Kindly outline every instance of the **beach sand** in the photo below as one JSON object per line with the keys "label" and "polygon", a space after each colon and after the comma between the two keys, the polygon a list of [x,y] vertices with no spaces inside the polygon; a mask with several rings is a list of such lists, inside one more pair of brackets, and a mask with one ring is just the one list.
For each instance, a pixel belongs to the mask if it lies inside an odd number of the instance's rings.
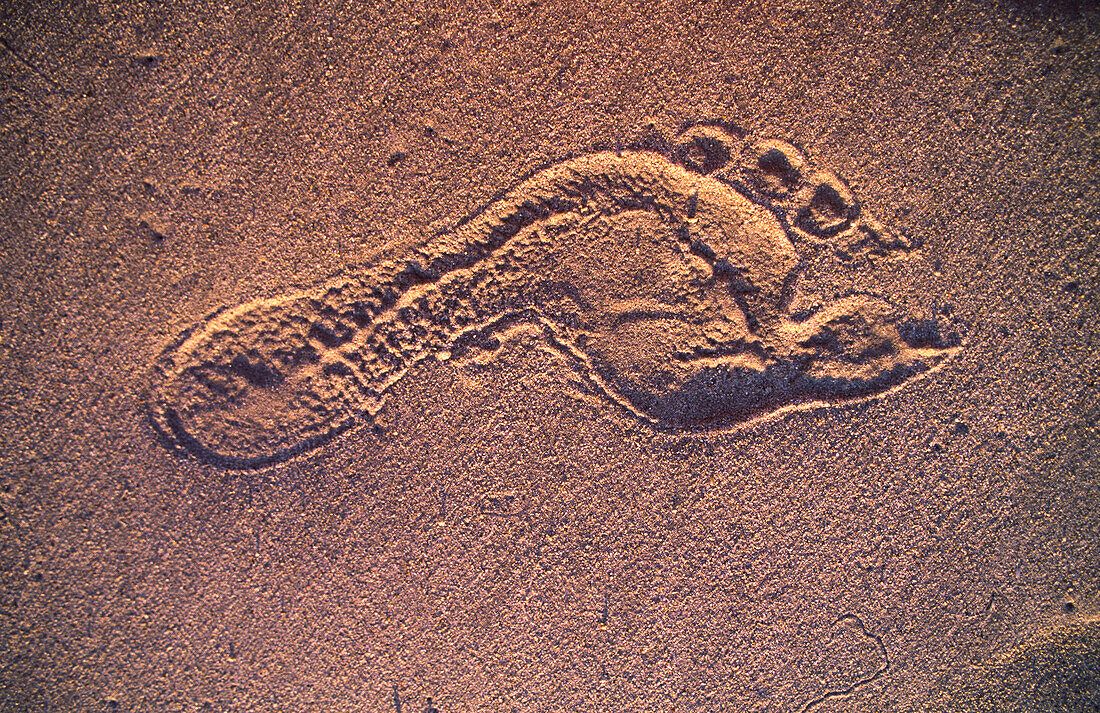
{"label": "beach sand", "polygon": [[562,3],[480,0],[467,4],[4,3],[0,16],[0,241],[0,712],[77,711],[751,711],[755,712],[1100,711],[1100,329],[1100,12],[1089,3],[935,2]]}

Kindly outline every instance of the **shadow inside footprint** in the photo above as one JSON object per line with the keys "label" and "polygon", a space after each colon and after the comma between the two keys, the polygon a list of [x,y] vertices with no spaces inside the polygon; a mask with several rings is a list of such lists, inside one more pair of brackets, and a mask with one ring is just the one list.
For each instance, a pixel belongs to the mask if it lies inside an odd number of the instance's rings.
{"label": "shadow inside footprint", "polygon": [[686,128],[666,154],[647,150],[592,153],[547,166],[447,233],[437,235],[402,254],[384,255],[350,279],[217,312],[190,330],[155,362],[149,400],[151,420],[167,444],[224,466],[249,467],[285,460],[376,416],[391,387],[425,358],[447,358],[453,350],[491,341],[493,332],[525,321],[541,326],[546,336],[609,402],[657,428],[671,431],[728,427],[789,409],[878,395],[938,366],[958,349],[959,341],[938,322],[872,294],[847,294],[809,313],[792,314],[789,309],[802,268],[798,245],[807,240],[825,241],[849,259],[862,248],[883,255],[910,248],[870,221],[842,179],[814,167],[794,146],[774,139],[749,140],[727,126],[702,125]]}

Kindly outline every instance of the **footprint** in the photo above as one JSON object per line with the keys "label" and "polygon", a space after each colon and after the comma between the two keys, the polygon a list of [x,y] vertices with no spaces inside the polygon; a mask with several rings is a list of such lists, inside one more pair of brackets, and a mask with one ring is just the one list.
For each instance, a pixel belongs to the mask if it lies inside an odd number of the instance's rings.
{"label": "footprint", "polygon": [[797,148],[775,139],[751,139],[716,125],[698,125],[683,131],[667,151],[637,150],[592,153],[542,169],[451,231],[424,241],[404,254],[384,256],[353,278],[216,312],[189,330],[156,360],[148,399],[152,422],[167,443],[208,461],[231,467],[260,466],[300,454],[377,415],[391,386],[426,358],[442,358],[489,341],[494,332],[523,323],[535,324],[608,402],[659,429],[672,431],[730,427],[784,410],[881,394],[937,366],[958,349],[958,340],[934,320],[918,318],[879,295],[849,294],[811,313],[790,313],[800,269],[799,244],[826,244],[847,257],[860,252],[902,255],[912,247],[872,222],[841,179],[814,166]]}

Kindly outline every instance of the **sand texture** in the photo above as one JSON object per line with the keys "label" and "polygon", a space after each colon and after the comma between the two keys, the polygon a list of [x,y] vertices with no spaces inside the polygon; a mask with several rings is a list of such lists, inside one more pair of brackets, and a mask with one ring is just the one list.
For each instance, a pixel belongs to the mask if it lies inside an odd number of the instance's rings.
{"label": "sand texture", "polygon": [[1089,3],[561,3],[479,0],[466,6],[419,3],[4,3],[0,18],[0,240],[0,711],[390,711],[397,713],[604,711],[803,713],[1100,711],[1100,13]]}

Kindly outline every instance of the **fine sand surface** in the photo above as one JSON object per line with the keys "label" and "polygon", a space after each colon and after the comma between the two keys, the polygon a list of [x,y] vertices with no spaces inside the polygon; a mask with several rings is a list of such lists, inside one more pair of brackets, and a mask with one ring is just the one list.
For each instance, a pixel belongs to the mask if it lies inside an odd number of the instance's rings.
{"label": "fine sand surface", "polygon": [[8,2],[0,10],[0,241],[0,713],[52,711],[463,711],[1100,712],[1100,12],[1091,3],[568,3],[479,0],[468,5],[406,3],[149,4]]}

